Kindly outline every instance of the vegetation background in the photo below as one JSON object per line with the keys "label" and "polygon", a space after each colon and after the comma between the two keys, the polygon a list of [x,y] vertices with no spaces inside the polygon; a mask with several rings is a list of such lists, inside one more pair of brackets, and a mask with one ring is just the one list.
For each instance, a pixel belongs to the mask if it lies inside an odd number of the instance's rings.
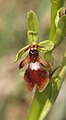
{"label": "vegetation background", "polygon": [[[39,21],[39,27],[40,27],[39,31],[40,37],[40,41],[46,39],[48,39],[50,27],[50,18],[51,20],[50,12],[51,14],[50,9],[51,5],[50,0],[10,0],[0,0],[0,120],[26,120],[29,109],[33,98],[34,92],[34,91],[31,93],[28,92],[25,86],[25,82],[24,82],[23,78],[20,77],[18,67],[19,63],[14,63],[15,58],[17,51],[28,43],[27,36],[27,12],[31,9],[35,11],[38,17]],[[65,94],[66,88],[66,80],[65,80],[62,86],[61,90],[57,99],[52,109],[46,118],[46,120],[66,120],[66,92]],[[63,42],[60,46],[59,45],[55,51],[54,49],[53,55],[55,59],[55,63],[53,64],[58,65],[62,60],[63,56],[66,49],[66,37]],[[66,7],[66,3],[65,1],[65,5]],[[25,67],[23,70],[24,71]]]}

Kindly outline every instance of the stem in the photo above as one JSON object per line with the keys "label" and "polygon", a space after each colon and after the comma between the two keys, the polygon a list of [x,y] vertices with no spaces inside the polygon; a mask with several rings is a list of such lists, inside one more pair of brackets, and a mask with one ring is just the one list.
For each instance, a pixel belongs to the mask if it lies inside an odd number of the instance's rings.
{"label": "stem", "polygon": [[49,87],[50,87],[48,84],[48,86],[45,91],[44,91],[41,93],[40,94],[38,90],[36,90],[33,102],[32,101],[32,105],[29,113],[28,120],[38,120],[38,117],[40,113],[40,111],[43,106],[44,101],[47,101],[47,98],[50,96],[51,90]]}

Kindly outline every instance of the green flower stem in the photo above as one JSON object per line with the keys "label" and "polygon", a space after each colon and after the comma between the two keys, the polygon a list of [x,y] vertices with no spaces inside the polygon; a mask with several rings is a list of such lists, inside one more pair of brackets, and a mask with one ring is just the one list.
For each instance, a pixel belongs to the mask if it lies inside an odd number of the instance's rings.
{"label": "green flower stem", "polygon": [[28,120],[38,120],[38,117],[40,113],[41,109],[42,105],[43,107],[44,101],[46,102],[48,97],[50,97],[51,91],[49,84],[48,86],[45,90],[45,91],[40,93],[37,88],[37,90],[36,90],[33,102],[32,101],[32,105],[29,113]]}
{"label": "green flower stem", "polygon": [[51,26],[49,38],[51,41],[55,33],[56,29],[55,23],[55,19],[57,14],[58,9],[60,9],[63,5],[65,0],[51,0]]}
{"label": "green flower stem", "polygon": [[48,112],[54,103],[56,99],[61,87],[66,74],[66,54],[64,58],[61,66],[58,74],[56,75],[58,76],[52,79],[51,80],[50,84],[48,85],[44,92],[40,93],[39,94],[38,90],[36,91],[34,99],[32,105],[31,109],[29,113],[28,120],[43,120],[46,116]]}

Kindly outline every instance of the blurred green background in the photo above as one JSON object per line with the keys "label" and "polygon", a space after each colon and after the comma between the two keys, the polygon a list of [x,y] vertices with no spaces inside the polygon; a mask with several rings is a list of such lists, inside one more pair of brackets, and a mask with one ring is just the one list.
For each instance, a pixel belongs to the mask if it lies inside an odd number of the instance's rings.
{"label": "blurred green background", "polygon": [[[25,82],[24,82],[23,78],[20,77],[19,73],[18,64],[20,63],[14,63],[15,58],[17,51],[28,43],[27,36],[27,12],[31,9],[35,11],[38,16],[39,22],[40,31],[39,32],[40,37],[40,41],[43,40],[48,39],[50,27],[50,6],[51,8],[50,0],[10,0],[0,0],[0,120],[27,120],[27,114],[31,105],[32,100],[34,95],[34,91],[31,93],[28,92],[25,86]],[[55,104],[50,112],[47,117],[46,120],[66,120],[66,92],[65,94],[66,88],[66,80],[65,80],[62,87],[58,97]],[[59,45],[55,51],[54,49],[53,55],[55,59],[55,63],[54,64],[55,66],[62,61],[63,56],[65,51],[66,51],[66,37],[63,42],[60,46]],[[65,5],[66,7],[66,3],[65,1]],[[24,69],[23,70],[24,72]]]}

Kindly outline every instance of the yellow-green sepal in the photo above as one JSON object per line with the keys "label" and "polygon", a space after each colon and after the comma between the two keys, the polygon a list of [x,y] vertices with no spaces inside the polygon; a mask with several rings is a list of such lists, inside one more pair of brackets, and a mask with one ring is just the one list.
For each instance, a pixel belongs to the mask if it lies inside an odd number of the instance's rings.
{"label": "yellow-green sepal", "polygon": [[39,27],[38,22],[37,16],[31,9],[29,13],[28,11],[27,17],[28,15],[28,33],[27,34],[30,45],[31,44],[34,42],[38,43],[38,25]]}
{"label": "yellow-green sepal", "polygon": [[39,48],[41,52],[45,53],[51,51],[54,47],[53,41],[52,43],[50,40],[46,40],[41,42],[37,45],[42,46]]}
{"label": "yellow-green sepal", "polygon": [[16,62],[22,58],[23,56],[27,54],[29,50],[25,51],[29,46],[28,44],[27,46],[26,46],[21,49],[19,49],[21,50],[17,53],[15,62]]}

